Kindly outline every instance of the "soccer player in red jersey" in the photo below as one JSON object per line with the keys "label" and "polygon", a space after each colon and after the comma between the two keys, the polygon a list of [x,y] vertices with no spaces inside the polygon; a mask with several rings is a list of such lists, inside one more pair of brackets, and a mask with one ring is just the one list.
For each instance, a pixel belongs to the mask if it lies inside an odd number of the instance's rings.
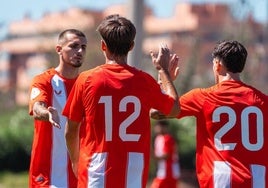
{"label": "soccer player in red jersey", "polygon": [[87,44],[86,36],[81,31],[74,29],[69,29],[60,33],[56,47],[56,51],[59,56],[59,63],[56,68],[52,68],[34,77],[31,86],[31,90],[29,106],[29,112],[34,118],[34,133],[30,166],[29,175],[29,187],[54,187],[75,188],[77,185],[77,179],[73,173],[66,146],[64,135],[66,119],[61,113],[66,101],[68,95],[79,73],[79,68],[82,64],[84,60]]}
{"label": "soccer player in red jersey", "polygon": [[265,156],[268,152],[268,135],[268,97],[257,89],[242,82],[240,78],[240,74],[243,70],[247,59],[247,50],[242,44],[236,41],[223,41],[216,46],[212,54],[213,58],[213,68],[216,84],[209,88],[204,89],[198,88],[192,90],[180,97],[179,102],[181,109],[178,118],[189,116],[195,116],[197,123],[197,132],[196,141],[197,145],[196,152],[196,168],[199,184],[201,188],[221,188],[225,187],[232,188],[266,188],[268,185],[268,175],[267,171],[268,165],[268,161]]}
{"label": "soccer player in red jersey", "polygon": [[166,120],[160,120],[155,123],[154,127],[154,131],[156,135],[154,142],[154,159],[156,160],[157,164],[157,169],[156,176],[153,181],[151,187],[152,188],[178,188],[179,179],[180,175],[180,170],[178,154],[178,145],[177,147],[176,141],[169,132],[168,128],[169,124],[170,123]]}
{"label": "soccer player in red jersey", "polygon": [[169,50],[166,46],[161,46],[157,57],[151,53],[154,65],[163,79],[163,83],[168,89],[166,94],[162,93],[161,89],[155,79],[148,74],[142,71],[128,65],[127,60],[128,53],[134,46],[134,40],[136,32],[135,26],[127,19],[118,15],[110,15],[103,20],[97,29],[102,38],[101,43],[101,48],[105,57],[105,64],[84,72],[80,74],[69,96],[65,107],[63,113],[68,119],[65,137],[70,156],[73,163],[73,168],[78,178],[78,187],[82,188],[86,187],[103,188],[146,188],[148,174],[150,153],[150,121],[149,112],[151,108],[159,109],[162,113],[177,115],[178,111],[177,93],[168,72],[169,61],[179,61],[176,55],[170,56]]}

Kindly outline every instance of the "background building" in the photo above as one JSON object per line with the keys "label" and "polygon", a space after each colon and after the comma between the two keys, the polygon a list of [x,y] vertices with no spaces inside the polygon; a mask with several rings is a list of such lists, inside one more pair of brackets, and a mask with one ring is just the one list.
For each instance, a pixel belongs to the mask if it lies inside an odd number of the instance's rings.
{"label": "background building", "polygon": [[[149,54],[150,50],[157,51],[159,43],[165,43],[175,52],[180,56],[181,76],[176,80],[178,87],[178,91],[183,93],[196,86],[206,86],[213,81],[211,71],[211,52],[217,41],[225,39],[235,39],[241,41],[249,50],[248,64],[244,76],[244,80],[252,84],[266,92],[268,91],[264,86],[266,80],[268,76],[267,58],[267,40],[265,40],[265,26],[256,22],[250,17],[244,20],[236,20],[232,15],[228,6],[224,4],[195,4],[179,3],[174,9],[174,14],[168,18],[159,18],[154,16],[151,9],[145,6],[143,23],[144,31],[144,39],[142,43],[142,61],[138,63],[138,67],[144,69],[154,75],[154,70],[150,70],[150,58]],[[99,46],[99,38],[96,32],[96,28],[101,19],[107,15],[117,13],[127,17],[127,5],[116,5],[99,12],[85,9],[72,8],[65,11],[59,12],[48,13],[38,20],[33,20],[26,16],[22,20],[14,22],[9,25],[8,34],[4,40],[0,42],[1,57],[0,62],[0,78],[1,100],[8,106],[28,104],[28,91],[30,82],[33,77],[47,68],[56,65],[58,60],[55,51],[55,45],[59,32],[67,28],[77,28],[83,31],[87,34],[89,42],[86,63],[83,65],[82,70],[94,67],[104,62]]]}

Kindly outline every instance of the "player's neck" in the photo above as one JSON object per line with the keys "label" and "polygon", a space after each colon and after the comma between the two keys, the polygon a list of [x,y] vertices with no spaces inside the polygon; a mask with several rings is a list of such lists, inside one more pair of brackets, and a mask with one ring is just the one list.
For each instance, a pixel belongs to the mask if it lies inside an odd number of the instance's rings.
{"label": "player's neck", "polygon": [[107,54],[106,55],[106,64],[127,64],[127,56],[114,56]]}
{"label": "player's neck", "polygon": [[240,81],[240,74],[238,73],[231,73],[230,72],[226,73],[224,76],[220,76],[219,80],[220,82],[223,81]]}
{"label": "player's neck", "polygon": [[127,55],[123,55],[119,56],[120,55],[115,55],[109,52],[110,51],[105,51],[105,53],[104,53],[106,61],[104,62],[107,64],[127,64]]}
{"label": "player's neck", "polygon": [[55,69],[58,73],[58,74],[64,78],[71,79],[73,79],[77,77],[79,73],[79,69],[77,68],[72,67],[72,68],[58,66],[58,67],[55,68]]}

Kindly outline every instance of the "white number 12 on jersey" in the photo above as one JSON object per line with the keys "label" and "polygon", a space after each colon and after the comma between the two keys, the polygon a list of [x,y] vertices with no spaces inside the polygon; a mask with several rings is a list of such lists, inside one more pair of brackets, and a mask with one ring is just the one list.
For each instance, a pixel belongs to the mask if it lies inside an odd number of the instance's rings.
{"label": "white number 12 on jersey", "polygon": [[[122,140],[123,141],[138,141],[141,135],[139,134],[128,134],[127,132],[127,128],[139,117],[141,109],[141,105],[140,101],[137,97],[133,96],[126,96],[120,100],[119,107],[119,112],[126,112],[128,103],[132,103],[134,105],[134,109],[133,113],[128,116],[119,126],[119,136]],[[106,141],[112,141],[113,118],[112,97],[112,96],[101,96],[99,103],[103,103],[104,105],[105,112],[104,118],[105,116],[105,131]]]}

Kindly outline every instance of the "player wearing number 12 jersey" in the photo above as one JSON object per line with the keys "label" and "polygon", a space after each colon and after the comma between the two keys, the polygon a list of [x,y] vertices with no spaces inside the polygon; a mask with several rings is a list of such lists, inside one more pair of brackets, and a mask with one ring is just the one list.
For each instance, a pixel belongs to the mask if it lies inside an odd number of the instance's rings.
{"label": "player wearing number 12 jersey", "polygon": [[[177,115],[178,111],[177,94],[168,73],[168,63],[170,58],[169,49],[163,46],[160,49],[157,57],[152,55],[153,62],[163,79],[164,84],[169,90],[166,94],[162,93],[159,85],[150,75],[133,67],[127,65],[127,54],[133,48],[136,30],[133,24],[125,18],[117,15],[111,15],[104,19],[98,28],[98,30],[102,36],[101,47],[106,60],[105,64],[84,72],[80,74],[69,96],[65,107],[62,113],[69,118],[66,128],[66,141],[74,171],[78,178],[78,187],[111,188],[145,188],[147,182],[150,152],[150,123],[149,112],[151,108],[159,109],[162,113]],[[172,56],[171,61],[177,61],[177,56]]]}
{"label": "player wearing number 12 jersey", "polygon": [[181,111],[178,118],[186,116],[195,116],[197,121],[197,131],[196,168],[198,180],[201,188],[264,188],[268,186],[268,161],[266,157],[268,152],[268,97],[256,89],[241,82],[238,74],[243,70],[247,56],[247,51],[238,41],[225,41],[218,44],[213,52],[213,69],[216,81],[216,85],[206,89],[194,89],[180,97]]}

